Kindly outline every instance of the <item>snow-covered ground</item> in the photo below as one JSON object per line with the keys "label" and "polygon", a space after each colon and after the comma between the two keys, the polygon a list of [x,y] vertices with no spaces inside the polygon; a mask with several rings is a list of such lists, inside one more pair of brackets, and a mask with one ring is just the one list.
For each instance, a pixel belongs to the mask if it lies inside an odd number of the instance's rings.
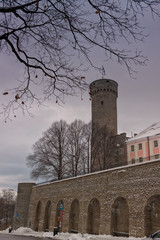
{"label": "snow-covered ground", "polygon": [[[16,235],[31,236],[46,238],[50,238],[58,240],[124,240],[140,240],[143,238],[137,238],[131,237],[127,238],[123,237],[115,237],[108,235],[96,235],[84,234],[83,238],[81,234],[79,234],[61,233],[55,236],[53,236],[53,232],[36,232],[29,228],[27,228],[21,227],[16,230],[13,230],[10,234]],[[3,231],[0,231],[0,233],[7,234],[9,233],[9,229],[7,229]]]}

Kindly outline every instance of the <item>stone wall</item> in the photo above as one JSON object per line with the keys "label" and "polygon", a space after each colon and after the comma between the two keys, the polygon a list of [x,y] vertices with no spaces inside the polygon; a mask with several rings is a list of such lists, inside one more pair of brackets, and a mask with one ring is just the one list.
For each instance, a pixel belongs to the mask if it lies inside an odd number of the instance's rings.
{"label": "stone wall", "polygon": [[[61,229],[64,233],[75,229],[79,232],[85,232],[97,234],[130,235],[128,236],[142,237],[151,233],[157,229],[160,229],[160,203],[158,205],[160,193],[160,160],[117,168],[69,179],[54,182],[42,185],[37,185],[32,187],[32,192],[30,200],[28,216],[26,213],[27,226],[35,230],[42,231],[48,226],[48,227],[51,232],[56,225],[57,227],[57,222],[60,200],[64,207],[61,211],[62,216],[61,217],[62,225]],[[20,212],[24,202],[17,202]],[[46,216],[49,216],[48,222],[46,224]],[[25,221],[19,225],[24,226]],[[75,226],[72,222],[76,222]]]}
{"label": "stone wall", "polygon": [[13,228],[16,229],[21,226],[26,226],[27,224],[28,215],[29,209],[30,199],[32,191],[32,187],[36,184],[34,183],[19,183],[18,185],[18,189],[16,202],[15,211],[14,217]]}

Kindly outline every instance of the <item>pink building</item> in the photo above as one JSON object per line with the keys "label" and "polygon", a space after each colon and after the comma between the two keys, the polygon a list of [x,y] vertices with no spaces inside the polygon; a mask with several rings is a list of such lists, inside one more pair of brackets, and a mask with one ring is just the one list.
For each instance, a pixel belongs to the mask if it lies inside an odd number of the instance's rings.
{"label": "pink building", "polygon": [[135,136],[131,138],[130,138],[126,141],[127,149],[127,164],[132,164],[139,163],[152,160],[159,159],[160,157],[160,122],[153,124],[146,129]]}

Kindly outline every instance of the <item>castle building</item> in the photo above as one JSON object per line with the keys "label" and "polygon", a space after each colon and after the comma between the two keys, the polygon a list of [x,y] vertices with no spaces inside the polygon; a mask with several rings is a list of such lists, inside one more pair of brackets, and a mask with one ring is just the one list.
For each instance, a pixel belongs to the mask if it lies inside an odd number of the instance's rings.
{"label": "castle building", "polygon": [[[68,232],[81,233],[98,234],[102,234],[118,236],[126,236],[141,237],[148,236],[156,231],[160,228],[160,159],[153,161],[149,161],[152,157],[157,158],[159,153],[160,139],[159,129],[159,124],[151,126],[148,130],[143,132],[125,143],[126,136],[124,133],[117,136],[117,107],[118,85],[115,81],[108,79],[100,79],[91,83],[92,113],[93,124],[92,129],[92,173],[81,176],[41,184],[29,183],[19,183],[13,226],[13,230],[22,227],[28,227],[36,231],[53,231],[55,228],[63,232]],[[138,159],[142,157],[149,159],[144,163],[125,165],[126,161],[125,146],[127,145],[129,161],[134,158]]]}
{"label": "castle building", "polygon": [[138,134],[137,134],[132,138],[131,138],[126,141],[127,149],[127,164],[132,164],[144,162],[160,158],[160,122],[153,124]]}

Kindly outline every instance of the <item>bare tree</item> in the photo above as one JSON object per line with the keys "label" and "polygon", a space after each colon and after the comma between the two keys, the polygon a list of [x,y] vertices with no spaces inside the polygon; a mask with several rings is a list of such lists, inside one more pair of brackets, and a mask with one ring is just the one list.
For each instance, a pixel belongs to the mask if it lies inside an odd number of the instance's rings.
{"label": "bare tree", "polygon": [[92,125],[90,121],[89,123],[84,125],[84,142],[85,142],[84,146],[84,150],[83,153],[84,151],[83,162],[83,171],[84,175],[86,173],[90,173],[91,171],[91,141]]}
{"label": "bare tree", "polygon": [[[106,56],[106,60],[114,59],[119,63],[126,66],[131,75],[133,70],[132,65],[135,64],[145,65],[146,58],[139,52],[130,48],[132,41],[143,41],[145,36],[139,21],[139,16],[143,16],[145,12],[149,9],[153,15],[160,15],[157,7],[159,0],[133,0],[117,1],[113,0],[109,1],[105,0],[88,0],[74,1],[70,0],[66,1],[62,0],[0,0],[0,48],[1,52],[12,55],[21,63],[25,70],[24,79],[15,88],[11,101],[8,100],[8,104],[4,106],[5,118],[9,117],[11,110],[15,111],[17,108],[21,108],[24,112],[35,99],[40,103],[41,101],[39,96],[43,95],[43,101],[50,98],[52,96],[56,96],[56,102],[63,101],[63,95],[75,95],[78,90],[83,91],[87,86],[84,75],[84,71],[90,66],[98,68],[100,66],[94,66],[90,53],[95,47],[103,50]],[[126,42],[125,49],[121,48],[117,43],[120,39]],[[39,89],[35,92],[34,84]],[[6,91],[2,94],[8,95],[9,91]]]}
{"label": "bare tree", "polygon": [[32,168],[32,170],[31,174],[32,178],[37,179],[40,177],[42,177],[46,179],[62,179],[65,174],[65,172],[66,156],[68,147],[67,144],[67,136],[68,126],[66,122],[61,120],[61,121],[53,123],[51,127],[43,134],[43,137],[36,142],[33,147],[33,154],[30,154],[27,158],[27,165]]}
{"label": "bare tree", "polygon": [[27,165],[32,169],[31,173],[31,177],[35,179],[42,178],[49,180],[66,178],[67,177],[73,177],[82,174],[88,173],[90,170],[90,154],[91,124],[86,124],[80,120],[76,120],[69,125],[66,122],[61,120],[61,121],[53,123],[51,127],[47,131],[43,133],[43,137],[38,140],[33,146],[33,154],[30,154],[27,158]]}
{"label": "bare tree", "polygon": [[115,133],[105,126],[100,127],[98,124],[94,124],[93,127],[92,131],[92,135],[91,162],[91,172],[103,170],[116,167],[123,166],[127,164],[126,146],[126,142],[127,136],[126,138],[126,133],[122,133],[118,135],[115,135]]}
{"label": "bare tree", "polygon": [[88,133],[87,130],[87,126],[83,121],[79,120],[75,120],[72,124],[71,122],[68,132],[68,140],[69,145],[68,150],[68,173],[73,177],[87,172],[86,169],[87,168],[88,169],[87,165],[88,155],[88,147],[89,141],[88,143],[88,138],[91,133]]}
{"label": "bare tree", "polygon": [[113,167],[118,166],[117,162],[115,161],[117,160],[115,155],[116,143],[116,136],[104,126],[105,127],[100,127],[96,125],[97,126],[93,126],[97,129],[93,129],[92,134],[92,152],[91,171],[93,172],[95,171],[107,169]]}
{"label": "bare tree", "polygon": [[10,225],[12,225],[13,215],[14,217],[15,200],[15,195],[13,191],[14,190],[8,189],[3,189],[0,198],[0,229],[5,229]]}

